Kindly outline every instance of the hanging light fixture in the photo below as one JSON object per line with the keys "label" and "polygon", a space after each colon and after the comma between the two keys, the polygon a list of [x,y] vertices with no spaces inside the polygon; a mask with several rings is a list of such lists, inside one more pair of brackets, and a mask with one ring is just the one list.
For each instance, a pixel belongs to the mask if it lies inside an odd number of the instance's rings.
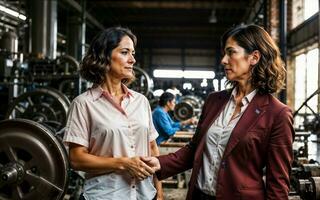
{"label": "hanging light fixture", "polygon": [[0,11],[5,12],[5,13],[20,19],[22,20],[26,20],[26,16],[16,11],[6,7],[2,5],[0,5]]}

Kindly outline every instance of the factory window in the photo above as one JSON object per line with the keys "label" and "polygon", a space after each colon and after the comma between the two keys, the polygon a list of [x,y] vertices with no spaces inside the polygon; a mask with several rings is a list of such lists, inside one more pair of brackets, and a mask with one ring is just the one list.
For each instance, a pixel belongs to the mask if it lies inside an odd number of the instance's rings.
{"label": "factory window", "polygon": [[297,26],[315,14],[319,11],[319,1],[317,0],[293,0],[292,11],[292,24],[293,28]]}
{"label": "factory window", "polygon": [[[304,53],[306,54],[301,54],[295,57],[295,110],[297,110],[308,97],[318,89],[318,63],[319,49],[317,48]],[[314,97],[308,101],[308,105],[313,111],[318,112],[318,98]],[[303,117],[296,116],[295,122],[297,129],[303,122]],[[298,113],[307,113],[311,114],[313,112],[305,106]]]}

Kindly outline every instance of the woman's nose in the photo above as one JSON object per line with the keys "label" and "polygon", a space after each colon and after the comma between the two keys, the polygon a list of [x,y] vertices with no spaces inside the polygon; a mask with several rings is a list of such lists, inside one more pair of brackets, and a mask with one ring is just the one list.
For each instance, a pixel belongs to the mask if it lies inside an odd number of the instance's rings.
{"label": "woman's nose", "polygon": [[133,64],[136,62],[136,61],[133,55],[131,55],[129,59],[129,62]]}
{"label": "woman's nose", "polygon": [[226,65],[227,63],[227,56],[225,54],[222,58],[221,63],[222,65]]}

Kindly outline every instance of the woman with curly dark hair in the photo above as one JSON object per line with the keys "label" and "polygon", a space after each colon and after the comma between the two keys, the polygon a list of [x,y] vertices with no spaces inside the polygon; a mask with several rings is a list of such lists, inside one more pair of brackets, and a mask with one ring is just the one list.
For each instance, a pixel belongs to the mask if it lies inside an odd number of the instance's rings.
{"label": "woman with curly dark hair", "polygon": [[248,199],[261,200],[272,199],[287,200],[289,191],[289,178],[292,160],[293,160],[292,145],[294,138],[293,119],[291,110],[272,95],[284,87],[285,71],[278,47],[267,32],[262,28],[256,25],[243,25],[228,30],[222,37],[222,49],[224,53],[221,63],[224,67],[227,80],[233,88],[210,94],[205,102],[196,132],[190,144],[172,154],[155,157],[144,158],[143,160],[155,169],[158,178],[163,179],[193,167],[187,199],[207,200],[211,199],[224,200]]}
{"label": "woman with curly dark hair", "polygon": [[160,155],[155,140],[158,135],[153,124],[151,111],[148,100],[141,94],[127,88],[126,84],[130,83],[134,78],[133,66],[136,61],[134,57],[135,53],[136,37],[129,29],[118,27],[112,27],[103,31],[95,37],[81,63],[80,74],[84,79],[93,83],[93,87],[74,99],[70,107],[64,138],[64,142],[69,146],[69,152],[70,164],[74,169],[86,172],[86,177],[82,199],[110,200],[121,199],[129,199],[133,200],[142,199],[149,200],[155,198],[162,199],[161,183],[153,176],[154,170],[141,160],[142,156]]}

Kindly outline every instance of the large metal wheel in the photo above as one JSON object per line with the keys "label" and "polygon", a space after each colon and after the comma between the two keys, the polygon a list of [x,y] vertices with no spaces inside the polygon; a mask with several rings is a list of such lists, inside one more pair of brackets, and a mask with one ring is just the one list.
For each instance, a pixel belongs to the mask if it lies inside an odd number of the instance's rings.
{"label": "large metal wheel", "polygon": [[69,99],[63,94],[56,89],[48,88],[41,88],[34,91],[25,93],[18,97],[10,104],[6,114],[6,119],[14,119],[19,118],[28,119],[51,126],[53,128],[57,131],[61,130],[65,125],[67,118],[67,114],[70,103]]}
{"label": "large metal wheel", "polygon": [[140,68],[135,66],[134,69],[136,79],[132,84],[131,82],[130,88],[131,88],[136,91],[145,95],[146,96],[148,96],[151,91],[152,91],[153,87],[153,82],[151,78],[149,76],[144,70]]}
{"label": "large metal wheel", "polygon": [[68,170],[69,166],[66,152],[62,145],[49,129],[33,121],[24,119],[17,119],[15,120],[7,120],[0,122],[0,169],[1,173],[0,178],[0,199],[7,200],[38,200],[42,199],[49,200],[58,200],[62,199],[68,185]]}
{"label": "large metal wheel", "polygon": [[189,95],[185,96],[182,96],[180,102],[175,106],[174,110],[174,114],[175,118],[181,121],[183,121],[192,118],[192,117],[200,115],[200,114],[202,107],[203,102],[202,100],[195,96]]}
{"label": "large metal wheel", "polygon": [[320,200],[320,177],[311,177],[310,180],[312,184],[313,192],[313,196],[315,200]]}
{"label": "large metal wheel", "polygon": [[83,80],[75,79],[64,79],[66,80],[62,80],[59,84],[59,91],[63,93],[66,97],[67,96],[70,101],[80,94],[86,91],[91,85],[89,82]]}
{"label": "large metal wheel", "polygon": [[58,74],[69,75],[73,75],[78,74],[79,68],[79,62],[73,57],[69,55],[64,55],[57,57],[55,61],[56,63],[56,72],[54,72]]}

